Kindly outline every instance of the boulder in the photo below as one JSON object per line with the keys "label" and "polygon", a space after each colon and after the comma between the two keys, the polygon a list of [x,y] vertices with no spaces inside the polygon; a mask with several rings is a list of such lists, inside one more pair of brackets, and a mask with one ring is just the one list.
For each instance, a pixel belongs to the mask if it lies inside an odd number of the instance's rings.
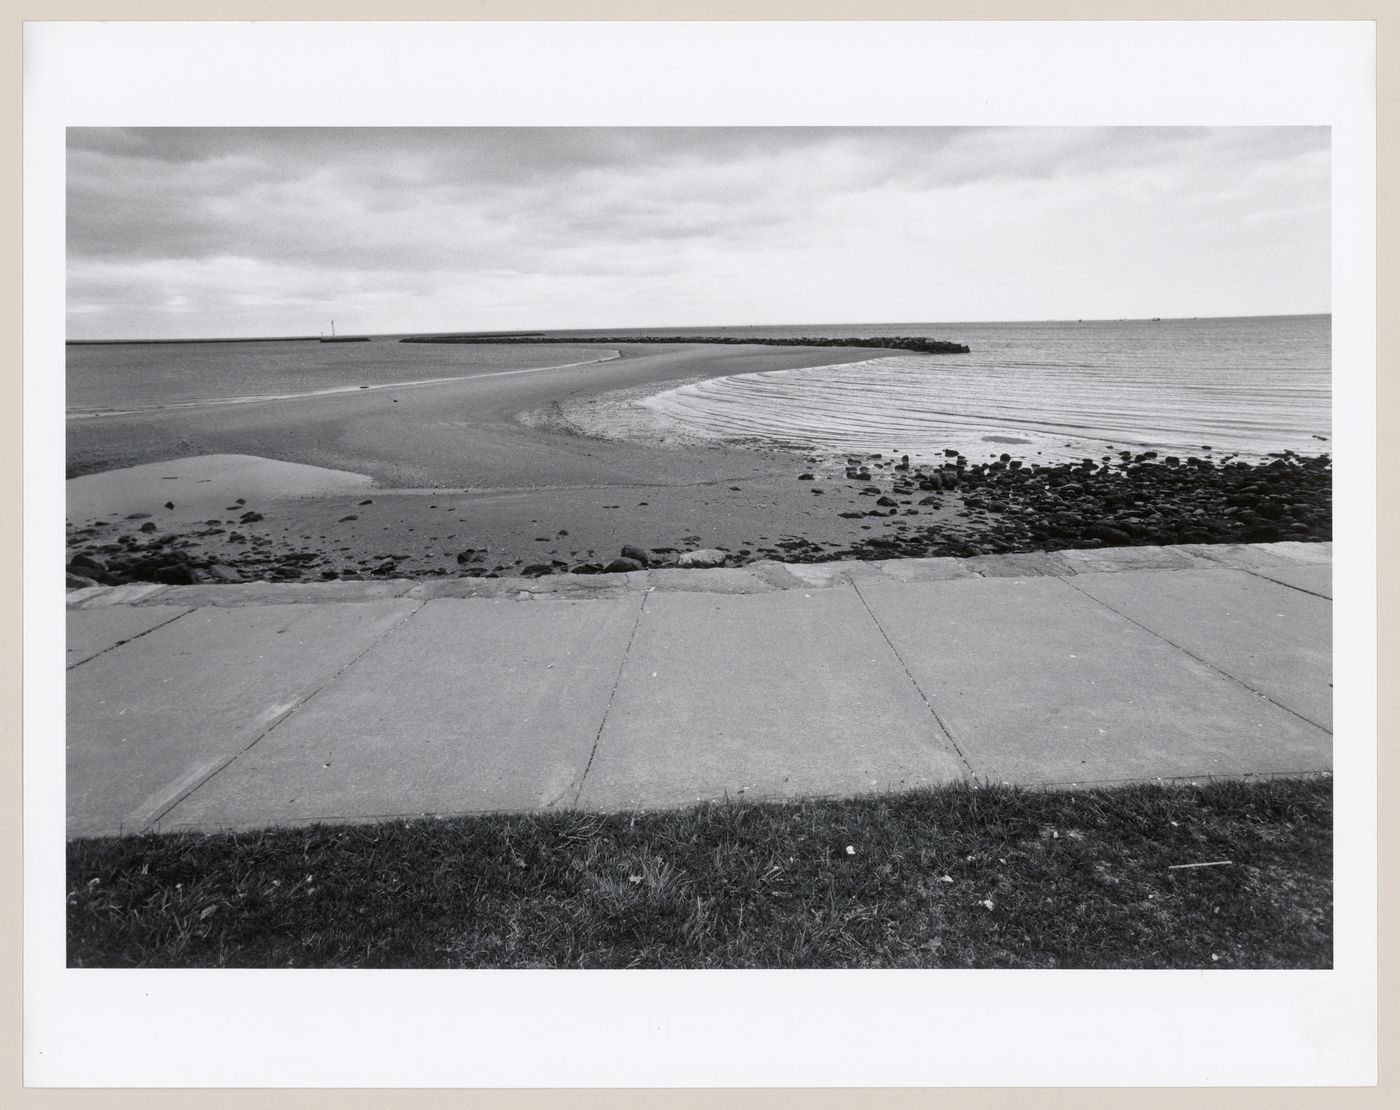
{"label": "boulder", "polygon": [[721,567],[727,562],[728,556],[725,552],[714,549],[702,549],[681,554],[677,562],[678,567],[701,568]]}
{"label": "boulder", "polygon": [[650,551],[630,544],[622,547],[620,554],[621,558],[639,563],[642,568],[650,566],[652,561],[652,555]]}
{"label": "boulder", "polygon": [[106,572],[108,568],[106,563],[102,560],[86,553],[80,553],[71,559],[68,565],[70,570],[85,573],[95,572],[99,574]]}
{"label": "boulder", "polygon": [[195,584],[195,574],[188,565],[181,563],[173,563],[158,567],[151,575],[153,581],[164,584],[179,585]]}
{"label": "boulder", "polygon": [[611,561],[603,570],[607,573],[623,573],[639,571],[646,569],[645,565],[634,559],[621,557]]}

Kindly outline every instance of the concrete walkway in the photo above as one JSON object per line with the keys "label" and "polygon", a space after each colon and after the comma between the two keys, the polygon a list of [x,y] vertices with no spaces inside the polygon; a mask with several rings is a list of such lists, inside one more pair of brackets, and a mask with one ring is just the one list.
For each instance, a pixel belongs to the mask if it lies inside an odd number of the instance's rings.
{"label": "concrete walkway", "polygon": [[721,798],[784,798],[906,788],[961,779],[1047,785],[1330,771],[1331,765],[1331,548],[1327,543],[1116,549],[973,558],[793,565],[542,578],[92,588],[68,594],[67,825],[70,837],[152,830],[215,829],[505,810],[653,808]]}

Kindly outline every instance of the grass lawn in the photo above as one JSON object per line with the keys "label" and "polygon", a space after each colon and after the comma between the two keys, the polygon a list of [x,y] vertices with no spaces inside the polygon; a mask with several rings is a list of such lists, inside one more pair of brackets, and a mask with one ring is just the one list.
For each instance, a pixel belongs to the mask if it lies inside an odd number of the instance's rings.
{"label": "grass lawn", "polygon": [[949,787],[908,794],[786,804],[737,803],[632,814],[559,813],[422,820],[213,835],[156,835],[71,842],[68,847],[68,962],[74,967],[727,968],[1327,968],[1332,963],[1332,794],[1330,777],[1179,786],[1153,785],[1071,792]]}

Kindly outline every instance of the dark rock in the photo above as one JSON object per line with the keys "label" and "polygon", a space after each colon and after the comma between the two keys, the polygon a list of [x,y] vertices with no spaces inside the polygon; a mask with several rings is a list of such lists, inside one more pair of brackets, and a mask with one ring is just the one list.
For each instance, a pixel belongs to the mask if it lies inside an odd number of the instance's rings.
{"label": "dark rock", "polygon": [[254,511],[250,511],[242,514],[239,520],[239,524],[246,524],[258,522],[265,519],[261,513]]}
{"label": "dark rock", "polygon": [[882,506],[889,507],[894,506],[898,503],[890,497],[881,495],[877,500],[875,504]]}
{"label": "dark rock", "polygon": [[168,510],[173,510],[175,507],[173,502],[167,501],[163,506]]}
{"label": "dark rock", "polygon": [[179,563],[166,565],[156,568],[150,575],[152,580],[163,584],[182,585],[194,584],[196,580],[193,570],[188,565]]}
{"label": "dark rock", "polygon": [[215,563],[208,568],[206,572],[209,579],[215,582],[233,583],[246,581],[244,575],[238,570],[227,565]]}
{"label": "dark rock", "polygon": [[150,513],[136,512],[127,515],[125,519],[130,520],[141,520],[148,519],[151,515]]}
{"label": "dark rock", "polygon": [[630,558],[621,557],[613,560],[604,568],[606,573],[620,573],[640,571],[646,569],[645,565],[638,561]]}
{"label": "dark rock", "polygon": [[1085,531],[1090,538],[1096,539],[1105,544],[1128,544],[1131,538],[1128,533],[1119,528],[1100,523],[1089,526]]}
{"label": "dark rock", "polygon": [[67,572],[66,577],[65,588],[70,590],[75,589],[81,589],[96,586],[101,584],[94,578]]}
{"label": "dark rock", "polygon": [[798,476],[798,480],[803,481],[813,481],[815,476],[811,473],[803,473]]}
{"label": "dark rock", "polygon": [[549,564],[529,564],[520,571],[521,576],[534,578],[552,574],[555,570]]}
{"label": "dark rock", "polygon": [[622,546],[620,554],[621,558],[637,562],[643,569],[651,565],[652,557],[651,552],[631,544]]}
{"label": "dark rock", "polygon": [[156,531],[156,525],[152,522],[148,521],[140,526],[140,531],[144,533],[151,533]]}

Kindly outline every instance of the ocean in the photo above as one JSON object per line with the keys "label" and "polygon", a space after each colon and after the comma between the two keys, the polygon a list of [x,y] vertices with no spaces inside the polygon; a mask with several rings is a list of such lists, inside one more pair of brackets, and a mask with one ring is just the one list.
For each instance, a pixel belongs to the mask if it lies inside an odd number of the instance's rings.
{"label": "ocean", "polygon": [[765,329],[800,335],[909,335],[953,339],[972,348],[967,355],[891,355],[851,364],[708,379],[667,391],[643,402],[652,411],[697,436],[786,444],[831,453],[894,453],[930,461],[952,448],[975,460],[1005,454],[1049,461],[1072,460],[1122,450],[1256,458],[1284,450],[1315,455],[1331,451],[1331,317],[1305,316],[1173,320],[880,325],[875,327]]}
{"label": "ocean", "polygon": [[[856,363],[713,378],[660,392],[642,402],[655,414],[697,437],[807,447],[830,453],[905,453],[924,460],[955,448],[974,460],[1002,453],[1054,461],[1124,450],[1259,457],[1286,449],[1311,455],[1331,451],[1331,316],[1301,316],[1068,322],[912,323],[574,330],[556,335],[689,335],[821,337],[903,335],[955,340],[971,347],[969,355],[881,355],[876,349]],[[71,417],[304,394],[455,377],[520,372],[605,358],[605,347],[403,345],[388,335],[369,343],[327,345],[302,341],[247,343],[74,345],[67,347],[67,410]]]}

